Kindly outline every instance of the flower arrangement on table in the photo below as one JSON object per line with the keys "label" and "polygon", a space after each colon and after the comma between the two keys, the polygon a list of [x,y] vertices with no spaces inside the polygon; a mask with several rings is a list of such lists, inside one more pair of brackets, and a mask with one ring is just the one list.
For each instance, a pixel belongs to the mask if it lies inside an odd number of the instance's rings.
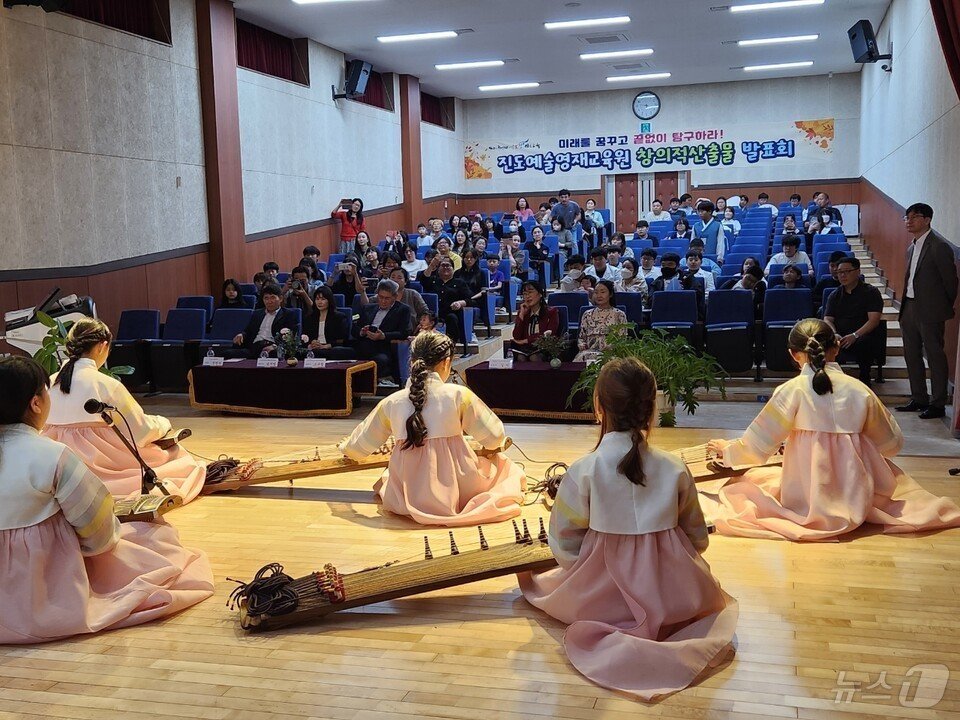
{"label": "flower arrangement on table", "polygon": [[299,359],[305,358],[307,353],[309,338],[306,334],[298,335],[287,328],[282,328],[274,338],[277,349],[277,353],[278,359],[286,359],[286,363],[291,366],[296,365]]}
{"label": "flower arrangement on table", "polygon": [[537,352],[547,358],[552,368],[556,368],[560,367],[561,363],[560,357],[569,346],[569,339],[568,335],[555,335],[548,329],[533,342]]}

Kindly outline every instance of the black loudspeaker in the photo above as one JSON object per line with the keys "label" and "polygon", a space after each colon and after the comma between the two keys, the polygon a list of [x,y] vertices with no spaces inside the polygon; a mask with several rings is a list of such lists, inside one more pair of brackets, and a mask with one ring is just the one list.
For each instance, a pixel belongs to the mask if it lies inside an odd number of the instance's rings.
{"label": "black loudspeaker", "polygon": [[370,63],[355,59],[348,63],[345,74],[345,84],[344,91],[348,97],[360,96],[364,94],[372,67]]}
{"label": "black loudspeaker", "polygon": [[38,6],[48,13],[62,10],[66,5],[68,0],[3,0],[3,7],[10,8],[17,6]]}
{"label": "black loudspeaker", "polygon": [[848,30],[848,35],[855,63],[873,63],[880,59],[880,54],[878,50],[875,33],[869,20],[861,20]]}

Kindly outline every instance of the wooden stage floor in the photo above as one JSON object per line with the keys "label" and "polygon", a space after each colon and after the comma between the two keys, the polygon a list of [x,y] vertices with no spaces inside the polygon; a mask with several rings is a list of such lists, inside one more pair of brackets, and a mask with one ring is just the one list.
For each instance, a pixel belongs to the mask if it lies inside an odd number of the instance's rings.
{"label": "wooden stage floor", "polygon": [[[423,530],[410,521],[380,515],[371,490],[376,471],[250,489],[242,494],[206,496],[168,516],[188,545],[207,550],[218,582],[215,597],[167,621],[43,646],[0,648],[0,718],[209,718],[214,719],[335,718],[365,720],[400,718],[638,718],[960,718],[960,530],[915,537],[864,533],[840,543],[806,544],[713,537],[706,558],[725,588],[741,602],[735,658],[699,684],[652,706],[639,703],[594,686],[570,667],[562,651],[563,626],[524,603],[513,575],[336,615],[319,624],[255,636],[244,635],[225,602],[234,585],[227,577],[247,579],[266,562],[281,561],[292,576],[302,575],[330,561],[346,573],[391,560],[420,558],[426,533],[435,553],[447,551],[447,530]],[[293,421],[257,418],[207,417],[167,407],[176,427],[187,423],[195,433],[187,445],[201,454],[263,455],[335,442],[353,427],[355,420]],[[533,459],[570,462],[594,446],[595,428],[582,426],[509,424],[509,434]],[[945,665],[954,673],[935,707],[903,707],[899,697],[906,672],[918,664]],[[959,459],[909,457],[901,462],[928,490],[960,498],[960,482],[946,475]],[[654,441],[665,448],[682,447],[734,431],[659,430]],[[484,528],[491,543],[513,538],[509,524]],[[475,542],[475,530],[455,530],[461,550]],[[524,510],[528,519],[547,515],[539,503]],[[526,463],[529,474],[539,477],[546,465]],[[887,685],[866,689],[882,677]]]}

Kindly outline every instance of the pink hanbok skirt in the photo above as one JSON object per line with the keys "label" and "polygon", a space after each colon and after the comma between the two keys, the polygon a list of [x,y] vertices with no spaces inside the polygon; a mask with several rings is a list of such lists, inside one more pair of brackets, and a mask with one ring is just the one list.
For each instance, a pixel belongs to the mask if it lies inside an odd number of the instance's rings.
{"label": "pink hanbok skirt", "polygon": [[497,454],[491,459],[477,456],[461,436],[441,438],[427,438],[423,446],[401,450],[399,441],[392,452],[388,467],[374,488],[382,501],[384,509],[395,514],[408,516],[422,525],[464,526],[504,521],[519,516],[525,488],[525,476],[522,469],[502,454]]}
{"label": "pink hanbok skirt", "polygon": [[[83,461],[93,474],[100,478],[115,497],[122,498],[141,493],[141,472],[136,460],[110,427],[102,426],[91,426],[51,425],[44,428],[43,435],[66,445]],[[170,494],[182,497],[185,504],[195,498],[202,490],[206,474],[206,465],[198,462],[185,450],[177,444],[167,451],[149,442],[146,447],[138,448],[145,463],[153,469]]]}
{"label": "pink hanbok skirt", "polygon": [[724,535],[805,541],[833,540],[865,523],[880,525],[885,533],[906,533],[960,526],[960,508],[951,500],[931,494],[879,452],[872,442],[858,434],[825,433],[810,431],[794,431],[785,446],[783,466],[752,469],[724,484],[704,484],[700,489],[700,500],[705,516],[714,522],[719,533]]}
{"label": "pink hanbok skirt", "polygon": [[36,525],[0,531],[0,608],[0,644],[23,644],[44,642],[67,637],[140,624],[178,612],[211,596],[214,588],[212,571],[207,557],[202,553],[184,548],[175,529],[165,523],[124,523],[119,541],[111,550],[93,557],[83,557],[75,531],[60,512]]}
{"label": "pink hanbok skirt", "polygon": [[705,670],[719,664],[730,654],[738,616],[738,603],[723,591],[706,564],[680,528],[639,535],[615,535],[588,530],[578,560],[570,567],[519,575],[520,586],[528,602],[568,625],[563,644],[568,658],[577,670],[597,684],[647,701],[688,687]]}

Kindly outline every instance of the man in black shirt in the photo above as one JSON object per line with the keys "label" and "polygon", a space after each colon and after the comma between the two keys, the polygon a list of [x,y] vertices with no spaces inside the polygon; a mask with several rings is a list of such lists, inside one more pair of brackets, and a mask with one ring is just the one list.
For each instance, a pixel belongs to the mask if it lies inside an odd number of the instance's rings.
{"label": "man in black shirt", "polygon": [[828,263],[830,275],[819,280],[813,290],[812,297],[814,314],[820,318],[823,301],[824,292],[828,289],[834,289],[840,287],[840,283],[837,276],[838,262],[842,259],[847,257],[847,252],[838,250],[831,253]]}
{"label": "man in black shirt", "polygon": [[837,274],[841,288],[830,295],[824,313],[824,320],[833,326],[840,338],[841,351],[837,362],[855,360],[859,367],[859,379],[870,386],[870,366],[879,354],[881,334],[875,331],[880,324],[883,308],[883,298],[878,289],[860,280],[860,260],[854,257],[840,259],[837,265]]}
{"label": "man in black shirt", "polygon": [[[447,335],[464,346],[464,355],[468,354],[466,339],[464,310],[469,304],[472,294],[465,280],[454,278],[454,268],[451,260],[442,257],[437,263],[436,258],[421,274],[421,281],[425,293],[435,293],[438,297],[438,318],[445,322]],[[436,272],[433,271],[436,263]]]}

